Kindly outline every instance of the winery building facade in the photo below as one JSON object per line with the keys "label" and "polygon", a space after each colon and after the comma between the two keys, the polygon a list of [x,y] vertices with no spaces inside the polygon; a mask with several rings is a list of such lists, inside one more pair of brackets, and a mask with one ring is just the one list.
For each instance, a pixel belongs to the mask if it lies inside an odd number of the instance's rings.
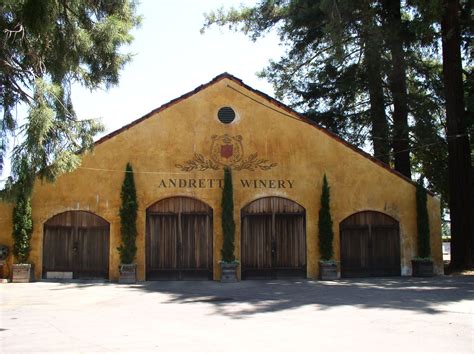
{"label": "winery building facade", "polygon": [[[59,178],[54,184],[36,182],[32,198],[34,226],[30,261],[35,264],[36,278],[41,279],[62,272],[71,272],[75,278],[100,277],[117,281],[119,269],[120,219],[120,193],[126,163],[133,165],[139,207],[137,225],[138,230],[136,262],[139,280],[220,278],[220,252],[222,244],[221,206],[224,166],[231,167],[233,179],[236,258],[240,261],[239,274],[243,279],[292,276],[314,278],[318,276],[318,215],[323,177],[325,173],[330,185],[335,257],[342,277],[411,275],[411,261],[417,251],[417,238],[415,185],[382,163],[266,95],[247,86],[240,80],[226,73],[97,141],[93,152],[85,154],[80,168]],[[431,236],[431,246],[436,273],[443,273],[439,200],[429,194],[428,202]],[[0,244],[12,245],[11,204],[0,204]]]}

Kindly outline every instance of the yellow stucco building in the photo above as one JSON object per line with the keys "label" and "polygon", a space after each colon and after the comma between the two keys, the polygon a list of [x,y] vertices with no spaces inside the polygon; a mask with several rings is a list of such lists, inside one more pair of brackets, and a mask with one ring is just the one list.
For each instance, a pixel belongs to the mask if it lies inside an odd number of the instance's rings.
{"label": "yellow stucco building", "polygon": [[[231,166],[234,190],[234,217],[236,224],[236,256],[240,261],[239,274],[243,279],[288,276],[317,278],[319,257],[317,228],[323,175],[326,174],[331,190],[331,210],[335,235],[334,244],[335,256],[341,276],[411,275],[411,259],[416,256],[417,238],[415,187],[413,183],[374,158],[324,129],[306,121],[303,117],[270,97],[247,86],[240,80],[225,73],[97,141],[93,152],[85,154],[80,168],[59,178],[54,184],[36,182],[32,198],[34,227],[30,260],[35,264],[36,279],[53,277],[61,272],[71,272],[74,277],[102,277],[117,281],[119,268],[120,222],[119,218],[120,194],[126,163],[132,163],[139,205],[136,264],[139,280],[160,279],[220,278],[221,222],[221,201],[224,166]],[[436,274],[443,272],[439,199],[428,195],[432,255]],[[12,245],[11,205],[0,204],[0,244]]]}

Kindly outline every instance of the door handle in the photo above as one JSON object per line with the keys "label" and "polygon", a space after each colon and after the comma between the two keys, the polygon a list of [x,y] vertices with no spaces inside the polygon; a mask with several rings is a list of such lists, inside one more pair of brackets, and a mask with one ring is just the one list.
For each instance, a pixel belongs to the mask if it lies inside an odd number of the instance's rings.
{"label": "door handle", "polygon": [[73,244],[73,252],[76,253],[77,253],[78,249],[78,243],[76,240]]}
{"label": "door handle", "polygon": [[276,252],[276,243],[277,242],[273,241],[272,240],[271,249],[272,254],[275,254]]}

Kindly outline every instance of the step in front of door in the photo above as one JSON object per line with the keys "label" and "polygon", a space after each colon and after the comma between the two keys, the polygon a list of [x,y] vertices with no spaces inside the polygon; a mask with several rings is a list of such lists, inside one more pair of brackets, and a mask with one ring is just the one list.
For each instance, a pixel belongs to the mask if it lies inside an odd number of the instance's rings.
{"label": "step in front of door", "polygon": [[73,279],[73,272],[66,272],[52,271],[48,271],[46,274],[46,278],[49,279]]}

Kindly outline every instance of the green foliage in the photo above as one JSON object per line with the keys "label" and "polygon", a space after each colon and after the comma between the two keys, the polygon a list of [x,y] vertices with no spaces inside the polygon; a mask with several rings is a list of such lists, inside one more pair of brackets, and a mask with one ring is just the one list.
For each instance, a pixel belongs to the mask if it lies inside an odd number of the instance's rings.
{"label": "green foliage", "polygon": [[33,227],[31,203],[30,197],[31,193],[29,179],[30,179],[27,159],[22,159],[21,164],[19,180],[17,184],[18,192],[16,197],[12,215],[13,229],[12,237],[14,242],[13,247],[13,254],[19,264],[26,263],[28,260],[31,248],[30,244]]}
{"label": "green foliage", "polygon": [[222,210],[222,221],[223,243],[222,247],[221,252],[222,261],[228,263],[235,262],[235,258],[234,251],[235,247],[234,245],[235,229],[234,212],[233,195],[232,176],[231,171],[229,167],[225,167],[224,172],[224,184],[221,204]]}
{"label": "green foliage", "polygon": [[445,102],[442,81],[442,64],[436,60],[430,61],[420,59],[417,65],[413,65],[408,77],[409,108],[416,120],[411,128],[413,144],[417,147],[412,153],[412,163],[417,174],[425,176],[428,181],[428,188],[441,196],[442,207],[446,209],[448,198],[448,157],[447,140],[445,134],[444,108]]}
{"label": "green foliage", "polygon": [[[21,128],[22,142],[13,147],[13,165],[18,165],[21,158],[27,155],[30,170],[49,181],[61,174],[72,170],[80,164],[80,157],[76,153],[92,148],[93,135],[103,130],[102,125],[94,120],[78,120],[71,103],[71,84],[77,82],[92,90],[103,86],[107,88],[118,83],[120,69],[131,59],[131,55],[123,52],[122,46],[132,42],[131,29],[139,24],[139,19],[135,14],[135,0],[107,1],[95,1],[81,0],[69,1],[47,0],[3,0],[0,6],[0,84],[0,109],[4,115],[0,119],[0,170],[2,169],[9,136],[20,133],[16,129]],[[26,104],[29,108],[27,117],[16,117],[13,113],[17,104]],[[11,176],[10,186],[17,181],[19,170]]]}
{"label": "green foliage", "polygon": [[122,242],[120,246],[117,248],[120,254],[121,264],[128,264],[133,263],[137,251],[136,242],[137,231],[136,224],[138,206],[133,170],[131,164],[128,162],[125,171],[125,177],[122,185],[121,194],[120,220],[121,226],[121,238]]}
{"label": "green foliage", "polygon": [[[258,75],[272,82],[277,98],[288,101],[296,109],[303,111],[310,118],[348,140],[356,145],[363,146],[371,132],[370,100],[368,86],[367,46],[365,42],[370,39],[372,44],[380,47],[382,32],[376,21],[372,21],[375,9],[369,6],[367,1],[288,0],[282,1],[262,0],[256,6],[230,9],[227,13],[221,10],[207,14],[204,29],[214,24],[221,26],[227,25],[232,29],[241,31],[256,39],[272,29],[276,29],[288,51],[277,61],[273,61]],[[382,61],[380,70],[386,70],[387,58],[380,58]],[[375,134],[379,140],[386,133],[382,131]]]}
{"label": "green foliage", "polygon": [[323,182],[321,198],[321,204],[319,212],[318,230],[319,236],[319,247],[320,257],[322,261],[328,261],[332,260],[333,256],[333,224],[331,216],[330,207],[330,189],[327,180],[326,175],[324,175]]}
{"label": "green foliage", "polygon": [[[277,97],[288,102],[311,119],[352,143],[362,148],[379,143],[385,145],[381,153],[374,151],[375,157],[383,160],[392,148],[393,130],[393,96],[389,86],[392,66],[390,44],[394,37],[394,29],[386,24],[386,1],[364,0],[359,1],[305,0],[261,0],[252,6],[213,11],[206,15],[203,30],[215,25],[246,33],[254,40],[275,29],[287,51],[280,59],[271,61],[259,74],[273,84]],[[397,28],[402,39],[407,83],[408,126],[411,167],[416,174],[422,174],[428,179],[428,188],[441,196],[443,206],[447,205],[448,196],[447,163],[448,152],[447,147],[444,89],[442,77],[441,36],[439,24],[443,8],[441,1],[423,0],[412,0],[401,3],[401,28]],[[462,0],[461,8],[462,42],[466,100],[468,115],[468,130],[471,136],[474,129],[472,70],[472,23],[469,2]],[[383,87],[383,102],[389,131],[372,129],[369,75],[372,71],[369,66],[367,46],[375,43],[378,56]]]}
{"label": "green foliage", "polygon": [[431,253],[430,246],[430,238],[429,219],[427,207],[427,192],[423,186],[421,181],[417,184],[416,193],[416,199],[417,219],[418,241],[418,256],[421,258],[426,258],[430,257]]}

